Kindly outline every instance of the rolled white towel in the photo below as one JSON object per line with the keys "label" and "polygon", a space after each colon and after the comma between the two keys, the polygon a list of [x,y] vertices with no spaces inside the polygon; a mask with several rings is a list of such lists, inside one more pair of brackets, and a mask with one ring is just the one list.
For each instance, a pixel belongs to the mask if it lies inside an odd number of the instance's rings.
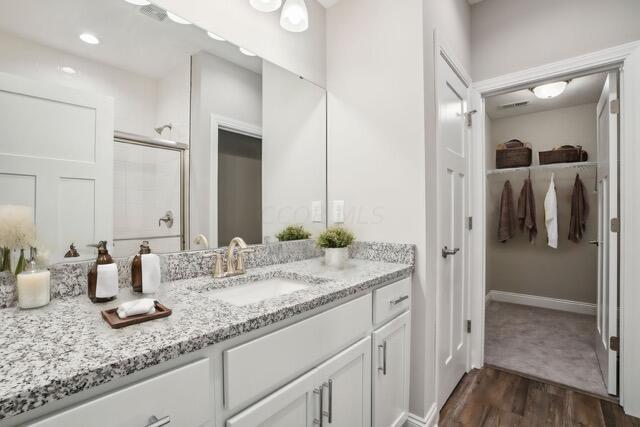
{"label": "rolled white towel", "polygon": [[117,310],[118,317],[122,319],[128,317],[136,315],[145,314],[151,314],[155,313],[155,300],[148,298],[132,301],[126,302],[120,305]]}

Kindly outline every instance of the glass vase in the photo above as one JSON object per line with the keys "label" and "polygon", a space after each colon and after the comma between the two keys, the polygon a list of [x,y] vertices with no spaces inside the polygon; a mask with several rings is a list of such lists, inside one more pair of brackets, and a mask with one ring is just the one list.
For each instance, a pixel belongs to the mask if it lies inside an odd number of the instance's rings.
{"label": "glass vase", "polygon": [[20,249],[20,255],[17,263],[15,271],[15,275],[17,275],[21,273],[25,270],[27,264],[24,253],[24,249]]}
{"label": "glass vase", "polygon": [[0,271],[4,272],[5,271],[11,272],[12,271],[11,264],[11,250],[8,248],[2,248],[2,265]]}

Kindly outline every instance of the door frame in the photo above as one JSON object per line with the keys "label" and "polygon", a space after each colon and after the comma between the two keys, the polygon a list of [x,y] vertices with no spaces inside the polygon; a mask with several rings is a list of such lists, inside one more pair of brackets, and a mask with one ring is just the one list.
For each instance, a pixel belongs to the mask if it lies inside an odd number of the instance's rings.
{"label": "door frame", "polygon": [[[218,241],[218,188],[217,184],[218,172],[218,138],[219,130],[222,130],[255,138],[262,140],[262,128],[256,125],[215,114],[210,114],[210,166],[209,183],[217,183],[210,186],[209,201],[209,234],[208,239],[210,248],[216,248],[221,246]],[[229,244],[226,241],[223,245]]]}
{"label": "door frame", "polygon": [[[472,127],[471,192],[473,196],[471,210],[474,225],[470,269],[472,335],[471,366],[480,369],[484,364],[484,326],[486,285],[485,269],[486,263],[486,206],[485,113],[484,97],[529,86],[548,79],[570,77],[616,69],[620,70],[620,95],[622,106],[620,118],[620,188],[633,188],[634,183],[640,182],[640,172],[637,167],[625,167],[624,160],[640,158],[640,147],[632,143],[640,138],[640,127],[625,118],[640,116],[640,104],[632,99],[625,99],[624,66],[626,60],[640,45],[640,40],[630,43],[473,83],[471,90],[471,108],[478,110]],[[633,336],[633,325],[640,325],[640,310],[625,310],[625,301],[640,300],[640,290],[633,290],[632,278],[640,276],[640,266],[634,266],[632,255],[638,244],[632,239],[625,239],[626,228],[624,218],[633,218],[640,215],[640,201],[631,201],[630,191],[620,201],[621,230],[620,235],[620,265],[619,269],[620,321],[619,335],[621,340],[619,375],[619,394],[621,406],[633,406],[633,415],[640,416],[640,382],[625,380],[625,373],[637,371],[632,361],[625,358],[625,348],[640,348],[640,336]]]}
{"label": "door frame", "polygon": [[[436,27],[434,31],[434,88],[435,128],[436,182],[435,201],[439,202],[441,195],[441,184],[440,171],[442,159],[441,140],[439,125],[440,110],[438,101],[440,92],[439,87],[440,72],[439,67],[439,61],[444,60],[451,68],[467,88],[467,112],[471,109],[472,102],[471,95],[472,79],[455,55]],[[440,344],[437,320],[439,315],[437,302],[439,298],[442,285],[440,281],[442,265],[439,258],[435,262],[435,276],[436,290],[435,297],[436,305],[435,354],[434,358],[435,372],[436,406],[439,406],[438,397],[440,387],[439,352]],[[467,184],[466,217],[470,215],[471,201],[471,188],[470,173],[473,157],[471,128],[467,127],[465,131],[465,139],[466,151],[468,155],[466,175]],[[464,293],[467,300],[465,318],[470,319],[471,298],[470,291],[470,265],[471,251],[469,250],[466,257],[464,268]],[[440,257],[440,243],[442,238],[439,213],[435,213],[436,221],[436,240],[433,244],[433,252],[431,256]],[[466,372],[472,368],[471,359],[471,342],[469,334],[465,334],[466,346]],[[465,228],[465,248],[471,248],[473,236],[467,226]]]}

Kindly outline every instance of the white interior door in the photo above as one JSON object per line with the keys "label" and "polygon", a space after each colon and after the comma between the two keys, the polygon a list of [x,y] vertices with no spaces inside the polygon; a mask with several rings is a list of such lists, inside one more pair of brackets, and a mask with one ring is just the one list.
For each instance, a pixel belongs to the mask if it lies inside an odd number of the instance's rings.
{"label": "white interior door", "polygon": [[52,263],[61,260],[70,243],[75,243],[81,255],[93,256],[93,250],[86,250],[86,244],[102,240],[113,240],[113,99],[108,97],[7,74],[0,73],[0,172],[0,204],[18,204],[30,206],[33,210],[40,248],[49,251]]}
{"label": "white interior door", "polygon": [[465,277],[466,259],[466,240],[465,219],[467,211],[467,165],[468,159],[466,121],[468,91],[466,85],[445,59],[441,57],[438,66],[437,96],[438,108],[438,151],[439,155],[438,178],[438,206],[439,244],[442,249],[438,270],[437,309],[437,346],[438,370],[437,374],[438,404],[442,407],[466,370],[467,352],[467,337],[466,326],[468,297]]}
{"label": "white interior door", "polygon": [[598,148],[598,273],[596,352],[608,394],[617,394],[617,351],[611,350],[610,339],[618,336],[618,232],[614,231],[612,223],[618,220],[618,116],[617,112],[618,98],[617,72],[611,72],[607,77],[597,108]]}

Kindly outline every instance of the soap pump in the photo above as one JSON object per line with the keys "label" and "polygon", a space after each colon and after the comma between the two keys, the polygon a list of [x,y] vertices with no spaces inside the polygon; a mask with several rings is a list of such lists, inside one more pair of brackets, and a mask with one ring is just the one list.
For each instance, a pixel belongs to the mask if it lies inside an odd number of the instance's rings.
{"label": "soap pump", "polygon": [[116,298],[118,293],[118,271],[116,265],[108,251],[106,241],[101,241],[97,244],[88,246],[98,248],[98,255],[96,261],[89,270],[88,275],[88,295],[93,303],[110,301]]}
{"label": "soap pump", "polygon": [[151,250],[148,241],[143,241],[140,247],[139,253],[135,256],[132,262],[131,269],[131,273],[132,287],[134,292],[143,292],[143,281],[142,260],[142,256],[151,253]]}

